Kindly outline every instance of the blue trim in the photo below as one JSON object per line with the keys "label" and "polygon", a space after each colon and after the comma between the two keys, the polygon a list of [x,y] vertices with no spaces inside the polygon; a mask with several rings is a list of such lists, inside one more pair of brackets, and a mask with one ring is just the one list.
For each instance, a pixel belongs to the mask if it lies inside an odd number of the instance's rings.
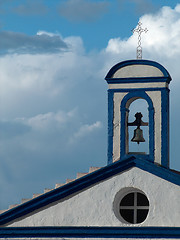
{"label": "blue trim", "polygon": [[160,64],[154,61],[146,60],[126,60],[128,61],[124,61],[117,64],[112,67],[105,78],[107,80],[109,80],[117,70],[126,66],[133,65],[148,65],[153,66],[159,69],[163,74],[165,78],[168,78],[168,81],[171,81],[171,77],[167,70]]}
{"label": "blue trim", "polygon": [[120,112],[121,110],[121,137],[120,141],[121,143],[120,156],[121,160],[125,159],[126,158],[128,154],[126,154],[126,137],[127,139],[126,132],[126,127],[127,129],[126,120],[126,111],[128,111],[128,109],[126,107],[127,102],[131,99],[134,98],[142,98],[146,100],[149,106],[148,108],[149,112],[149,155],[141,155],[141,158],[145,158],[148,159],[153,162],[154,160],[154,109],[153,104],[149,96],[143,90],[139,89],[137,90],[139,91],[132,91],[127,94],[123,99],[121,103]]}
{"label": "blue trim", "polygon": [[114,110],[114,106],[113,102],[114,94],[113,92],[108,90],[108,154],[107,158],[108,160],[108,164],[112,163],[113,155],[113,126]]}
{"label": "blue trim", "polygon": [[0,238],[58,238],[105,238],[109,239],[113,238],[153,238],[157,239],[158,238],[167,239],[171,238],[172,239],[180,239],[180,227],[8,227],[6,228],[0,228]]}
{"label": "blue trim", "polygon": [[131,88],[123,89],[125,88],[121,89],[115,89],[117,88],[113,89],[109,89],[108,91],[117,92],[128,92],[126,93],[130,92],[145,91],[143,92],[148,91],[159,91],[167,89],[170,90],[168,88],[164,87],[162,88]]}
{"label": "blue trim", "polygon": [[177,185],[180,186],[180,174],[177,173],[163,167],[155,164],[149,161],[144,159],[143,161],[134,156],[132,156],[123,161],[118,161],[111,164],[96,171],[74,181],[59,188],[55,189],[29,201],[5,212],[0,215],[0,227],[15,220],[21,217],[26,217],[27,214],[33,214],[34,211],[40,211],[42,207],[48,207],[48,205],[60,200],[64,199],[66,197],[70,197],[75,194],[79,193],[79,191],[84,191],[88,188],[115,175],[119,174],[133,167],[137,167],[145,171],[153,174],[159,177]]}
{"label": "blue trim", "polygon": [[161,105],[162,119],[161,123],[162,121],[161,139],[162,139],[161,154],[161,165],[165,167],[169,167],[169,89],[165,89],[161,91]]}
{"label": "blue trim", "polygon": [[139,77],[137,78],[105,78],[108,84],[127,83],[142,83],[157,82],[165,82],[170,83],[170,80],[172,79],[165,77]]}

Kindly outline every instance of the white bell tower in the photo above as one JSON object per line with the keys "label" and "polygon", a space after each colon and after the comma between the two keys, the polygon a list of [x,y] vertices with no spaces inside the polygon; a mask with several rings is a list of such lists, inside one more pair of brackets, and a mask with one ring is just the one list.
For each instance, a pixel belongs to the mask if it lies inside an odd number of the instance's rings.
{"label": "white bell tower", "polygon": [[[105,79],[108,84],[108,164],[118,160],[122,161],[132,155],[142,159],[146,159],[150,161],[168,168],[169,166],[169,84],[171,80],[171,77],[168,72],[163,66],[156,62],[147,60],[141,60],[130,60],[118,63],[110,69]],[[149,149],[148,153],[136,152],[130,152],[129,147],[129,132],[128,127],[129,125],[136,126],[138,130],[142,126],[148,125],[149,130],[147,140]],[[144,123],[141,119],[141,117],[136,119],[133,123],[129,123],[129,108],[132,102],[138,99],[144,99],[147,103],[148,109],[148,123]],[[134,144],[140,143],[134,139]],[[139,134],[141,130],[139,130],[134,132]]]}

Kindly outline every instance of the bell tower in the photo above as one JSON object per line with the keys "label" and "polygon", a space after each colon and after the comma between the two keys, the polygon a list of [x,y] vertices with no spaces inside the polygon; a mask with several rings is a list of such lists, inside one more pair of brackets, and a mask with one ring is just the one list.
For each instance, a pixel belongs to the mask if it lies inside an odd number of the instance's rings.
{"label": "bell tower", "polygon": [[[144,158],[150,161],[168,168],[169,166],[169,84],[171,80],[171,77],[166,69],[158,63],[153,61],[139,59],[137,60],[130,60],[121,62],[112,67],[105,78],[108,84],[108,164],[118,160],[122,161],[133,155],[143,160]],[[143,121],[143,115],[139,110],[135,115],[134,121],[129,122],[129,113],[131,104],[140,98],[147,102],[148,121]],[[137,146],[146,143],[148,146],[148,152],[135,151],[131,152],[129,146],[130,141]],[[134,128],[134,136],[129,136],[130,132],[130,128]],[[146,136],[143,135],[143,127],[148,129]]]}

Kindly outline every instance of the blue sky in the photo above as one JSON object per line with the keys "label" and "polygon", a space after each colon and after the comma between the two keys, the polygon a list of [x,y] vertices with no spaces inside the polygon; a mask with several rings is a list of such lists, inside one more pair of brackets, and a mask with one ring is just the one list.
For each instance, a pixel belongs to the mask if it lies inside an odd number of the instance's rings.
{"label": "blue sky", "polygon": [[124,60],[136,58],[137,35],[132,33],[132,29],[137,26],[139,19],[149,31],[142,37],[143,58],[158,61],[169,71],[173,79],[170,85],[171,93],[171,130],[171,148],[170,159],[172,168],[180,171],[180,163],[178,154],[180,130],[179,126],[180,118],[179,97],[180,82],[179,78],[180,52],[180,5],[179,1],[164,0],[65,0],[0,0],[0,151],[0,186],[1,192],[0,209],[6,208],[11,204],[20,203],[21,198],[31,198],[33,193],[42,193],[44,188],[54,188],[55,184],[65,182],[67,178],[75,178],[77,172],[87,172],[90,166],[106,166],[107,158],[107,86],[104,78],[110,68],[115,64]]}
{"label": "blue sky", "polygon": [[64,37],[73,36],[81,36],[83,40],[86,50],[99,49],[105,48],[109,39],[118,37],[125,38],[130,37],[131,33],[130,30],[134,28],[140,16],[147,13],[155,13],[165,5],[175,7],[178,1],[165,0],[114,0],[110,1],[106,0],[102,1],[92,0],[88,1],[80,0],[36,0],[38,1],[30,0],[8,0],[6,1],[1,1],[1,30],[25,33],[28,35],[35,35],[39,30],[43,30],[54,33],[58,32]]}

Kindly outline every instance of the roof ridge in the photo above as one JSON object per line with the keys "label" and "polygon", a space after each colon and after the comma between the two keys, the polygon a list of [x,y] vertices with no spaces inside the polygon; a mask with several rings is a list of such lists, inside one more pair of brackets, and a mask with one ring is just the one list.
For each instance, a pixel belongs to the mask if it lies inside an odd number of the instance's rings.
{"label": "roof ridge", "polygon": [[78,172],[75,179],[71,179],[67,178],[65,183],[56,183],[54,188],[51,189],[45,188],[43,193],[33,193],[32,198],[23,198],[21,199],[21,203],[17,204],[19,203],[9,205],[9,208],[7,209],[0,210],[0,214],[1,214],[7,211],[20,206],[21,205],[32,200],[32,199],[37,198],[40,196],[44,195],[49,192],[66,185],[78,179],[82,178],[87,175],[92,173],[93,172],[98,170],[102,167],[90,167],[89,170],[89,172]]}
{"label": "roof ridge", "polygon": [[167,168],[154,164],[155,163],[148,160],[134,157],[136,156],[131,156],[125,160],[115,162],[85,175],[61,186],[43,194],[24,203],[5,212],[0,214],[0,226],[4,226],[9,223],[20,217],[24,217],[28,214],[46,207],[53,203],[66,198],[66,197],[70,197],[82,191],[83,191],[92,186],[108,179],[115,175],[120,174],[135,167],[152,174],[165,180],[180,186],[180,175],[174,172]]}

